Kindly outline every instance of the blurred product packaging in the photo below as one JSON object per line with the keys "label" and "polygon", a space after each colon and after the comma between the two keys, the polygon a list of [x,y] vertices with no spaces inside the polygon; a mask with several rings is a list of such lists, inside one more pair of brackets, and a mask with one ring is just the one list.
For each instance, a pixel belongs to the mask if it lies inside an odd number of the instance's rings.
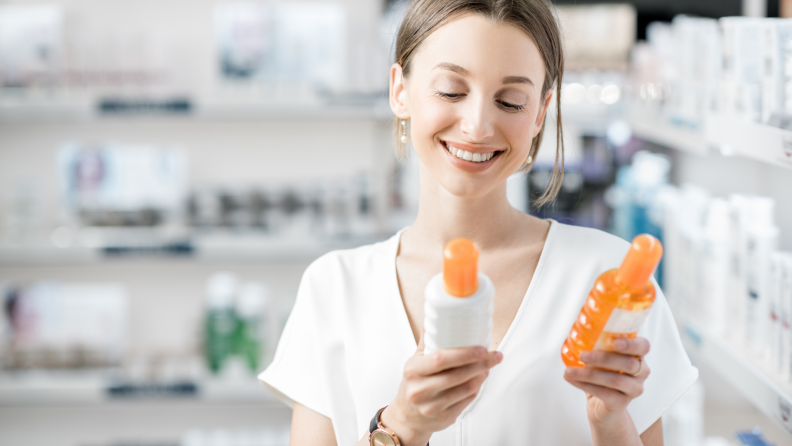
{"label": "blurred product packaging", "polygon": [[181,149],[147,146],[133,146],[108,143],[95,146],[76,144],[68,144],[61,147],[58,153],[58,165],[60,172],[62,203],[70,220],[69,224],[77,226],[123,226],[152,227],[179,220],[187,188],[187,156]]}
{"label": "blurred product packaging", "polygon": [[0,88],[54,87],[57,82],[62,68],[62,55],[63,15],[59,6],[46,4],[26,5],[0,5]]}
{"label": "blurred product packaging", "polygon": [[[215,34],[221,78],[227,81],[256,80],[293,93],[308,89],[308,94],[326,91],[338,91],[344,86],[346,74],[346,16],[342,6],[334,3],[294,2],[222,2],[215,7]],[[294,96],[287,96],[290,102],[294,102]]]}
{"label": "blurred product packaging", "polygon": [[25,368],[70,368],[101,367],[119,364],[125,351],[126,343],[127,296],[124,288],[117,284],[66,284],[50,282],[38,282],[24,286],[8,285],[0,289],[4,291],[3,299],[8,339],[2,364],[4,368],[16,369]]}
{"label": "blurred product packaging", "polygon": [[209,277],[207,281],[204,338],[204,352],[208,368],[215,375],[220,374],[232,358],[240,359],[252,373],[258,372],[266,349],[266,315],[265,311],[268,301],[268,290],[264,285],[253,282],[240,283],[239,279],[233,274],[225,272],[218,272]]}

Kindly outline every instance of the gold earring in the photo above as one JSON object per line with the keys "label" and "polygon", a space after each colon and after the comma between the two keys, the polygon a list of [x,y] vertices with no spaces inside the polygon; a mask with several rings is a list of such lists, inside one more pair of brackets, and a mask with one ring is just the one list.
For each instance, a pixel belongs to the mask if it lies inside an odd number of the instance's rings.
{"label": "gold earring", "polygon": [[532,164],[533,160],[533,159],[532,155],[529,154],[524,163],[524,164],[528,165]]}
{"label": "gold earring", "polygon": [[402,128],[402,134],[400,139],[402,143],[406,143],[405,144],[409,142],[409,138],[407,135],[407,131],[406,129],[407,125],[407,121],[403,119],[400,121]]}

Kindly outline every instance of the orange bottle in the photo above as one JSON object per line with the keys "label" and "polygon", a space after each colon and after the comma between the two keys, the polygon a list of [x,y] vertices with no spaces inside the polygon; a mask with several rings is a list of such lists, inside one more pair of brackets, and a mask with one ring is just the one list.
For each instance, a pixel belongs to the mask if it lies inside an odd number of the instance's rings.
{"label": "orange bottle", "polygon": [[586,365],[578,359],[581,352],[595,349],[613,351],[613,340],[623,337],[635,337],[638,330],[646,318],[656,296],[655,286],[648,280],[662,258],[663,248],[659,240],[647,234],[640,234],[633,239],[631,247],[619,268],[607,271],[598,277],[561,350],[561,355],[565,364],[570,367],[581,367]]}

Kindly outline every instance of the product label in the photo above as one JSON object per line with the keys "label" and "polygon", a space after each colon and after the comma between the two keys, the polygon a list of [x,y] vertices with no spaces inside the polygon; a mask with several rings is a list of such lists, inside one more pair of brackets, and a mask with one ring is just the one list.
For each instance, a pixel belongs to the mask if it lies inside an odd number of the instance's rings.
{"label": "product label", "polygon": [[645,320],[651,308],[652,307],[638,311],[633,311],[616,308],[613,311],[603,331],[608,333],[623,334],[628,334],[637,332]]}

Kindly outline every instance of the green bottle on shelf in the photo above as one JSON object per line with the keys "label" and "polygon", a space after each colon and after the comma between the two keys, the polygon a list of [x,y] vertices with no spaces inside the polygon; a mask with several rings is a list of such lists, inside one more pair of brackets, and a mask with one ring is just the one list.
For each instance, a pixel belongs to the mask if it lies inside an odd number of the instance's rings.
{"label": "green bottle on shelf", "polygon": [[204,334],[204,352],[209,370],[214,374],[218,374],[229,356],[234,353],[235,339],[238,322],[234,310],[234,303],[238,287],[238,279],[231,273],[215,273],[208,279],[207,286]]}
{"label": "green bottle on shelf", "polygon": [[252,372],[258,371],[261,358],[264,352],[266,325],[264,315],[264,310],[267,300],[268,293],[266,287],[259,283],[249,282],[242,286],[236,302],[236,312],[237,320],[235,340],[235,351]]}

